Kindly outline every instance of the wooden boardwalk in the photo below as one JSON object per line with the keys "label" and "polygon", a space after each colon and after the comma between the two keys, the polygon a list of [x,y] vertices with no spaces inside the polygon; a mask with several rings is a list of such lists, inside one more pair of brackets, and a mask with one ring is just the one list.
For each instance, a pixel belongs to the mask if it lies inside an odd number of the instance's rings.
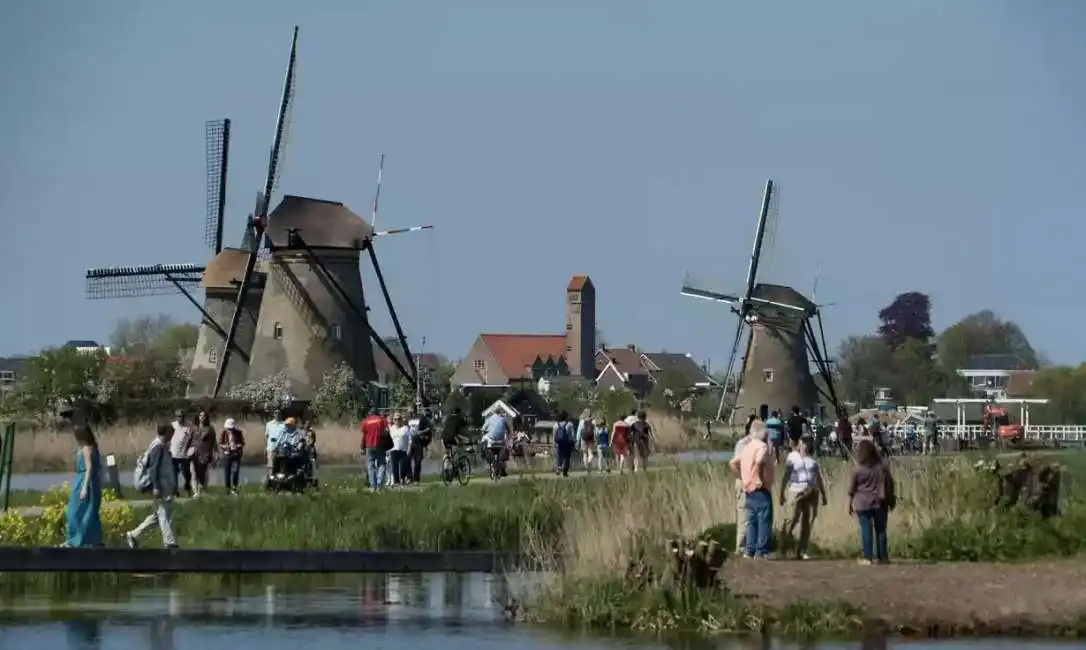
{"label": "wooden boardwalk", "polygon": [[337,551],[300,550],[137,549],[93,548],[78,549],[43,547],[1,547],[0,552],[0,573],[25,573],[32,572],[160,574],[179,573],[261,574],[288,573],[498,573],[527,565],[527,559],[521,554],[486,552]]}

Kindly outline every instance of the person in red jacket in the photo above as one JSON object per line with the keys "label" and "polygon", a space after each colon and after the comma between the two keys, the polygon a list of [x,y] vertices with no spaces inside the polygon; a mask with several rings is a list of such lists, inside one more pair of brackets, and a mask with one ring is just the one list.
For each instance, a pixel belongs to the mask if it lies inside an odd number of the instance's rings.
{"label": "person in red jacket", "polygon": [[391,446],[391,438],[387,419],[375,410],[365,417],[360,426],[362,434],[362,450],[367,460],[368,474],[371,490],[379,491],[385,482],[386,462],[386,455]]}

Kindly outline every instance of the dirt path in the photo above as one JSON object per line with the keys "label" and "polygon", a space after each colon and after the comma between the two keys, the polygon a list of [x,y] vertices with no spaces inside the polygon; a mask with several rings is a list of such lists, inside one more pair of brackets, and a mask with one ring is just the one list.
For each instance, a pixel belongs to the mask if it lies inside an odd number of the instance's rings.
{"label": "dirt path", "polygon": [[[473,474],[470,485],[479,484],[499,487],[521,480],[542,480],[557,479],[561,477],[552,471],[544,470],[537,471],[511,472],[509,476],[493,483],[485,474]],[[108,509],[127,505],[134,508],[149,507],[153,502],[149,499],[136,499],[132,500],[107,501],[102,503],[102,508]],[[43,512],[43,506],[21,506],[8,509],[24,517],[40,516]],[[409,486],[391,489],[414,491],[426,489],[446,487],[439,481],[428,481],[423,483]],[[572,471],[569,478],[603,477],[618,476],[617,472],[601,474],[595,471],[588,475],[582,471]],[[204,497],[209,499],[249,498],[263,493],[243,493],[238,497],[233,497],[222,494],[217,494]],[[675,464],[658,464],[647,468],[651,471],[674,468]]]}
{"label": "dirt path", "polygon": [[975,563],[931,564],[902,563],[885,566],[860,566],[854,561],[783,561],[733,560],[725,568],[725,582],[736,592],[776,606],[803,601],[814,602],[843,601],[864,609],[871,618],[892,627],[928,631],[939,628],[992,632],[1061,624],[1086,615],[1086,564],[1079,559],[1025,564],[997,564]]}

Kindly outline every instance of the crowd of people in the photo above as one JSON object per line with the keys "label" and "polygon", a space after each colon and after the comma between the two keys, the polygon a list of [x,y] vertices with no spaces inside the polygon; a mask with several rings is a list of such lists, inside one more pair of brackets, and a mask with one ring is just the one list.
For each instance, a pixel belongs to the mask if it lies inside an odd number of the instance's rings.
{"label": "crowd of people", "polygon": [[[749,415],[744,435],[737,443],[730,465],[735,474],[737,535],[735,552],[747,558],[769,558],[774,506],[786,508],[781,538],[795,538],[794,556],[798,559],[807,559],[812,530],[820,508],[828,507],[824,481],[817,456],[820,447],[815,426],[794,407],[791,417],[784,421],[776,410],[764,421],[755,414]],[[855,462],[848,489],[848,512],[858,520],[863,564],[887,563],[887,520],[896,503],[893,477],[887,462],[887,449],[880,441],[880,436],[861,420],[854,439],[851,428],[842,436],[847,417],[842,416],[838,422],[836,443],[832,448],[835,453],[843,453]],[[776,478],[779,464],[783,465],[778,488]],[[773,493],[775,489],[779,492],[775,503]],[[783,463],[780,456],[786,447]]]}

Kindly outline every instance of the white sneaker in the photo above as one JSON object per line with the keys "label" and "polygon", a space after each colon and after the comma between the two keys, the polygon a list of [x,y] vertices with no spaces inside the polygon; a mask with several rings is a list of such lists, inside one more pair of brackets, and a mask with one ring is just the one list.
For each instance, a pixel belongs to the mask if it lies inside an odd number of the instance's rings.
{"label": "white sneaker", "polygon": [[136,537],[130,532],[125,533],[125,538],[126,544],[129,549],[137,549],[139,545]]}

